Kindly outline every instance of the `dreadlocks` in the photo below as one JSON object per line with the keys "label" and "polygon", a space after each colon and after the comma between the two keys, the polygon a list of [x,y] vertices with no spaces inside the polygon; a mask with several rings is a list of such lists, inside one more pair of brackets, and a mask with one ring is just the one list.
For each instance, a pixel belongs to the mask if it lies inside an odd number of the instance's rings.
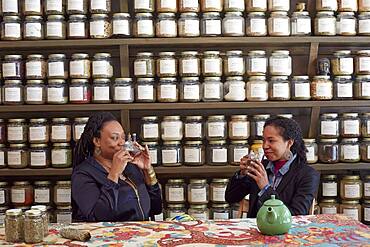
{"label": "dreadlocks", "polygon": [[295,141],[294,142],[291,148],[291,152],[297,154],[297,158],[302,162],[306,164],[307,160],[306,154],[307,150],[304,144],[301,129],[298,123],[294,120],[287,118],[277,116],[279,117],[273,117],[269,119],[265,122],[264,127],[268,126],[272,126],[277,127],[280,131],[280,133],[284,140],[287,141],[291,139]]}
{"label": "dreadlocks", "polygon": [[87,158],[93,155],[94,151],[94,147],[93,140],[94,137],[100,137],[100,132],[104,124],[111,121],[118,121],[111,113],[107,112],[100,112],[91,116],[88,121],[80,138],[75,147],[74,152],[73,167],[75,167],[81,163]]}

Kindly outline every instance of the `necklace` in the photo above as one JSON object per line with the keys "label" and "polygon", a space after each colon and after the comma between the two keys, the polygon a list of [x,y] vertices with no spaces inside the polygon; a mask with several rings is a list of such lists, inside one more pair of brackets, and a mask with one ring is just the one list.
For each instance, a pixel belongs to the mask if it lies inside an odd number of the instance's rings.
{"label": "necklace", "polygon": [[119,177],[119,179],[123,180],[124,182],[127,178],[122,174],[120,174]]}

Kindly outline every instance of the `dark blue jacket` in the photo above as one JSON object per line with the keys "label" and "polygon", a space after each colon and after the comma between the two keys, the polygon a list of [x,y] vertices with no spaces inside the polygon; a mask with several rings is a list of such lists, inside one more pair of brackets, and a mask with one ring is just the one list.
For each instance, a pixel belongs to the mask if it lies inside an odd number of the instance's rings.
{"label": "dark blue jacket", "polygon": [[143,172],[135,165],[129,163],[126,167],[123,173],[129,178],[131,182],[135,184],[136,190],[126,182],[119,179],[118,183],[113,182],[107,178],[108,173],[92,156],[74,168],[72,175],[72,193],[73,219],[77,221],[88,221],[92,222],[103,221],[133,221],[148,220],[150,216],[162,213],[162,204],[161,191],[158,183],[152,187],[145,184]]}

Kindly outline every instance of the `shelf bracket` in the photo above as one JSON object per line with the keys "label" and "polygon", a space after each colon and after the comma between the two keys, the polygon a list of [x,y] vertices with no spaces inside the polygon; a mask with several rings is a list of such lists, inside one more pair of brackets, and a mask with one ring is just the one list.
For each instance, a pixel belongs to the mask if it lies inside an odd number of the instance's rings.
{"label": "shelf bracket", "polygon": [[307,137],[311,138],[315,138],[317,135],[317,131],[319,122],[320,110],[321,108],[319,106],[315,106],[311,108],[311,117],[310,121],[309,136]]}
{"label": "shelf bracket", "polygon": [[309,63],[308,64],[308,75],[311,77],[316,75],[316,66],[318,55],[319,47],[319,43],[317,42],[312,42],[310,45]]}
{"label": "shelf bracket", "polygon": [[121,77],[129,77],[129,57],[129,49],[128,45],[120,45],[120,63],[121,73]]}

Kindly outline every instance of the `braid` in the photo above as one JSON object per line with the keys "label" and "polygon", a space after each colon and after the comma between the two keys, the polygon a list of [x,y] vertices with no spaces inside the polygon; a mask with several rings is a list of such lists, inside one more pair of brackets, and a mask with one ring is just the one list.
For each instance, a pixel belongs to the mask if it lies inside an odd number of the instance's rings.
{"label": "braid", "polygon": [[272,117],[265,122],[264,127],[269,126],[274,126],[280,129],[281,131],[281,135],[285,141],[292,139],[294,142],[291,148],[291,152],[297,154],[298,159],[302,162],[305,163],[307,162],[307,158],[306,154],[307,150],[304,143],[303,138],[302,131],[299,125],[295,120],[287,118],[281,117]]}
{"label": "braid", "polygon": [[104,123],[112,121],[117,121],[115,117],[111,113],[107,112],[100,112],[91,116],[88,121],[81,136],[74,149],[73,162],[73,167],[75,167],[84,161],[84,160],[93,155],[94,151],[94,147],[93,138],[96,137],[100,137],[100,132],[104,124]]}

